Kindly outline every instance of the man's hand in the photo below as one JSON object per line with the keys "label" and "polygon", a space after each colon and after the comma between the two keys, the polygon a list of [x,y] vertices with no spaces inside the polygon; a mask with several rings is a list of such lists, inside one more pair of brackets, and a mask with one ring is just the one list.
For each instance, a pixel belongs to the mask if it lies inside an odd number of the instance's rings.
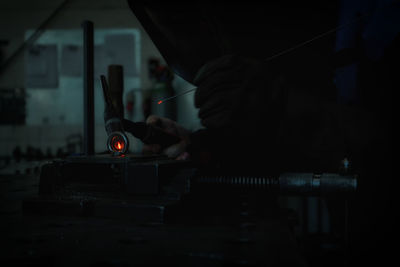
{"label": "man's hand", "polygon": [[143,154],[161,153],[166,155],[171,158],[175,158],[178,160],[185,160],[189,158],[189,154],[186,150],[190,142],[190,131],[189,131],[170,119],[156,116],[154,115],[150,115],[145,123],[156,126],[162,129],[166,132],[173,135],[178,136],[182,141],[178,143],[168,147],[161,151],[161,146],[158,144],[149,144],[151,145],[145,144],[143,147]]}

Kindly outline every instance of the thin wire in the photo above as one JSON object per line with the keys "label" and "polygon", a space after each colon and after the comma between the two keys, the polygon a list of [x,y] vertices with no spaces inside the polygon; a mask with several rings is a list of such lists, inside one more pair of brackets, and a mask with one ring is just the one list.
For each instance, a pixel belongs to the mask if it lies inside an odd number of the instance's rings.
{"label": "thin wire", "polygon": [[194,88],[190,89],[181,93],[174,95],[175,96],[168,97],[158,101],[158,102],[156,103],[161,104],[166,101],[170,100],[177,97],[188,93],[197,89],[198,88]]}
{"label": "thin wire", "polygon": [[365,17],[371,15],[369,14],[364,14],[364,15],[357,17],[357,18],[339,26],[329,30],[312,38],[308,40],[298,44],[292,47],[282,51],[266,59],[266,61],[269,61],[277,57],[281,56],[290,52],[294,50],[321,38],[326,36],[339,30],[340,29],[352,24],[360,20]]}
{"label": "thin wire", "polygon": [[[371,15],[371,13],[367,13],[360,16],[348,22],[331,29],[314,37],[296,45],[280,52],[265,59],[267,62],[273,59],[289,53],[290,52],[306,45],[314,41],[333,33],[343,28],[355,23],[363,18]],[[158,100],[157,104],[161,104],[177,97],[191,92],[197,89],[193,88],[173,96],[164,99]]]}

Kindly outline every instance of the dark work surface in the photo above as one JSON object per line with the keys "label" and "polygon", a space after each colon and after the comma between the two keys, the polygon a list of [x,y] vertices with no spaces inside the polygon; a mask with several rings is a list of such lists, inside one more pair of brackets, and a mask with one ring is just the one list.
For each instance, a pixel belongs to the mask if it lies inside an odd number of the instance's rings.
{"label": "dark work surface", "polygon": [[197,266],[305,266],[304,262],[290,233],[284,222],[277,217],[273,217],[256,220],[252,220],[248,225],[241,223],[197,223],[192,220],[190,224],[179,220],[173,223],[136,223],[128,218],[111,218],[68,216],[42,216],[23,213],[21,208],[23,199],[37,195],[38,185],[38,178],[34,175],[1,175],[0,179],[1,187],[1,218],[0,239],[1,247],[0,254],[2,266],[131,266],[154,265]]}

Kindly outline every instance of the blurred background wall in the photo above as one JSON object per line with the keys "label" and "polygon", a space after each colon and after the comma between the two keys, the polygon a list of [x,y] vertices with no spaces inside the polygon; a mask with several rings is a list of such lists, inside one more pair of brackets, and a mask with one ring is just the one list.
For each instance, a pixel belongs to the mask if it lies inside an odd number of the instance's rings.
{"label": "blurred background wall", "polygon": [[[157,100],[167,96],[163,89],[163,78],[156,74],[169,72],[162,57],[129,8],[125,0],[76,0],[62,1],[42,0],[36,1],[17,0],[0,2],[0,59],[2,68],[0,75],[0,156],[11,156],[17,147],[23,154],[29,150],[41,153],[80,153],[83,130],[83,78],[82,73],[83,59],[82,54],[83,32],[81,26],[82,21],[89,20],[95,24],[95,148],[97,153],[105,150],[106,133],[104,129],[103,114],[104,103],[99,80],[99,74],[107,74],[107,66],[111,64],[120,64],[124,66],[124,91],[125,117],[139,121],[145,119],[144,108],[150,105],[150,113],[165,116],[171,116],[189,129],[198,129],[200,125],[193,103],[193,92],[181,97],[169,105],[157,105]],[[178,93],[194,87],[182,79],[172,74],[173,93]],[[132,138],[131,152],[140,152],[141,144]],[[39,32],[33,43],[29,41],[39,28]],[[172,115],[168,110],[175,109]]]}

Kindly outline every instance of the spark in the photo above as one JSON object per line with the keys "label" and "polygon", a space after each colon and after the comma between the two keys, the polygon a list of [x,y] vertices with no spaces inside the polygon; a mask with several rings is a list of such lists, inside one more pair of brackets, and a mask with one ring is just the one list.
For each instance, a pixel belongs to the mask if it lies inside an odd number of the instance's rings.
{"label": "spark", "polygon": [[170,100],[180,96],[191,92],[197,89],[198,88],[194,88],[190,89],[181,93],[174,95],[175,96],[168,97],[158,101],[157,103],[159,104],[163,104],[162,103]]}

